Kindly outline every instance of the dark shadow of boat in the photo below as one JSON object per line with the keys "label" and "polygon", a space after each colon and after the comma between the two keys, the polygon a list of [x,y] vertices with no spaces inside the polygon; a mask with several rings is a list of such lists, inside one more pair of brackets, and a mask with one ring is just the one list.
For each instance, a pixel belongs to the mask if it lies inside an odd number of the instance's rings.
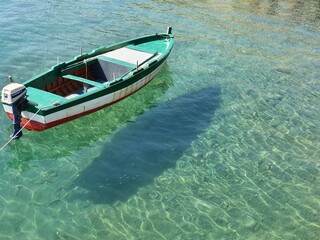
{"label": "dark shadow of boat", "polygon": [[146,112],[113,136],[110,143],[105,145],[100,156],[95,159],[86,169],[80,172],[79,176],[75,179],[74,184],[84,190],[85,193],[75,192],[70,193],[69,199],[82,199],[89,200],[96,203],[111,204],[117,201],[125,201],[138,191],[139,187],[149,184],[166,169],[174,167],[176,162],[189,147],[199,134],[209,127],[215,112],[220,103],[220,88],[206,88],[199,91],[184,95],[174,100],[161,104]]}

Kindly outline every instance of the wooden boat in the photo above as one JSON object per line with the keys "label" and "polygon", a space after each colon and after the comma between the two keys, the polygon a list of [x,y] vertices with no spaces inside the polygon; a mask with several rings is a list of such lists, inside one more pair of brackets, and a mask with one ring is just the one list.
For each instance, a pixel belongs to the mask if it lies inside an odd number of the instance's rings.
{"label": "wooden boat", "polygon": [[150,35],[133,39],[109,46],[96,49],[91,52],[86,54],[82,54],[67,62],[63,62],[54,66],[49,70],[21,84],[17,83],[11,83],[3,88],[1,100],[5,111],[11,120],[13,120],[15,128],[14,134],[23,126],[27,129],[31,130],[42,131],[91,113],[118,102],[136,92],[150,82],[157,74],[168,57],[174,44],[174,38],[170,27],[166,33]]}

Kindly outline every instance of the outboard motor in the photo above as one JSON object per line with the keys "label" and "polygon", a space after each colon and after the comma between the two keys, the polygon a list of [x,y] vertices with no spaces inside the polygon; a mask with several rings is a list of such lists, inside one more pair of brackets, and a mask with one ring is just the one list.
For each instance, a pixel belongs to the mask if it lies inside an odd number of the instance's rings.
{"label": "outboard motor", "polygon": [[25,86],[21,84],[17,83],[10,83],[2,89],[2,100],[1,98],[2,103],[9,105],[12,107],[13,117],[13,123],[14,129],[13,133],[10,137],[10,138],[17,139],[21,137],[22,136],[21,125],[20,127],[21,121],[21,113],[23,106],[26,101],[26,94],[27,90]]}

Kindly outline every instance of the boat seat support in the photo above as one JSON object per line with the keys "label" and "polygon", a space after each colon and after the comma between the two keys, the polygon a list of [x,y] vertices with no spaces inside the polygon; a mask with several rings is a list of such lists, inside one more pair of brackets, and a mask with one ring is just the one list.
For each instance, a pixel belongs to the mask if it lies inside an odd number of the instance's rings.
{"label": "boat seat support", "polygon": [[99,88],[104,88],[107,87],[103,84],[99,82],[94,81],[87,79],[79,77],[72,75],[64,75],[63,78],[64,78],[76,81],[81,82],[85,84],[91,85]]}

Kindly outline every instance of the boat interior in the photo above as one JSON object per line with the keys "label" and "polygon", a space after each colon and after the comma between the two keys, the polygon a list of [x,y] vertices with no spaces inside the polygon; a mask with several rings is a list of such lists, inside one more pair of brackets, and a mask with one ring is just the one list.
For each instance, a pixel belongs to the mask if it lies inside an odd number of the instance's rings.
{"label": "boat interior", "polygon": [[113,61],[100,57],[86,62],[81,62],[81,63],[61,71],[62,75],[60,76],[54,81],[45,86],[42,90],[61,96],[68,98],[71,98],[81,94],[89,91],[95,88],[104,88],[110,85],[111,82],[129,72],[135,67],[127,64],[117,63]]}
{"label": "boat interior", "polygon": [[142,65],[146,64],[150,65],[155,63],[161,54],[142,51],[140,49],[136,49],[138,45],[130,45],[128,46],[113,50],[91,58],[71,64],[68,64],[53,76],[42,76],[42,81],[36,81],[28,86],[28,91],[36,92],[41,90],[51,94],[69,99],[91,91],[98,88],[105,88],[116,83],[129,73],[134,70],[142,67]]}
{"label": "boat interior", "polygon": [[61,96],[68,98],[72,98],[96,88],[103,87],[105,88],[131,71],[152,58],[155,57],[156,53],[153,54],[126,47],[124,47],[100,55],[96,57],[67,68],[61,71],[62,75],[55,81],[45,86],[43,90]]}

